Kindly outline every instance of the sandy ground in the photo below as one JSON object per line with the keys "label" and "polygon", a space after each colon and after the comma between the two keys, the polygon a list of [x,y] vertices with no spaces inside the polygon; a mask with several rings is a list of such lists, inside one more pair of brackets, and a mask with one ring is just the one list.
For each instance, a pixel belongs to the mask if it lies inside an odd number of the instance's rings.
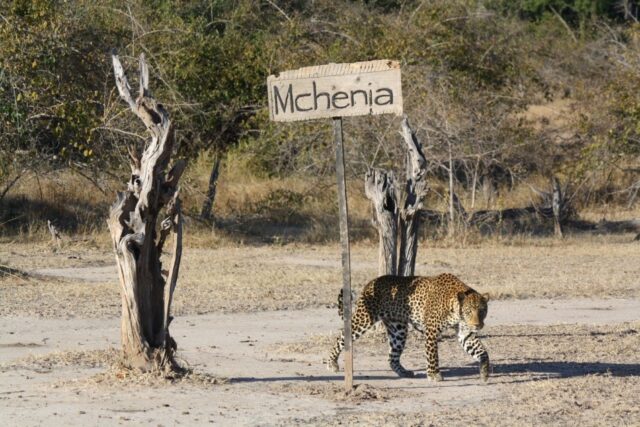
{"label": "sandy ground", "polygon": [[[177,316],[171,327],[183,361],[197,374],[180,382],[157,381],[150,384],[115,375],[111,367],[119,344],[119,300],[110,253],[97,248],[71,248],[55,253],[45,247],[12,244],[0,246],[0,263],[28,273],[27,277],[15,272],[0,279],[0,425],[103,425],[128,424],[177,425],[457,425],[640,425],[640,365],[637,354],[640,343],[640,284],[637,278],[638,249],[624,240],[543,243],[531,246],[497,246],[462,248],[429,248],[419,258],[418,271],[421,275],[453,270],[479,290],[492,292],[499,299],[491,302],[483,338],[495,368],[488,384],[478,380],[478,366],[463,353],[454,338],[446,334],[440,346],[440,361],[445,381],[436,384],[426,381],[421,337],[411,333],[402,362],[419,375],[413,379],[399,379],[387,368],[385,336],[374,331],[355,343],[355,392],[344,395],[342,376],[328,372],[322,363],[340,326],[334,299],[340,286],[339,253],[335,247],[299,247],[188,249],[183,277],[178,289]],[[354,287],[375,274],[375,247],[354,248]]]}
{"label": "sandy ground", "polygon": [[[487,385],[478,381],[477,366],[463,355],[452,337],[441,343],[441,360],[446,380],[438,385],[424,379],[423,358],[418,336],[413,336],[404,358],[406,365],[419,371],[417,379],[397,379],[387,367],[384,337],[374,332],[356,346],[356,381],[361,393],[343,400],[341,377],[324,370],[322,360],[340,323],[334,311],[327,309],[187,316],[175,320],[173,331],[181,349],[180,354],[196,371],[227,379],[227,383],[210,385],[190,384],[168,385],[152,390],[142,385],[100,383],[98,374],[106,369],[98,353],[118,345],[118,319],[83,319],[61,320],[8,317],[0,320],[0,418],[12,425],[58,424],[65,425],[109,424],[118,422],[177,424],[217,423],[230,425],[289,424],[310,423],[318,425],[337,422],[346,414],[353,423],[392,422],[385,414],[400,410],[407,422],[444,421],[440,412],[454,408],[469,410],[497,403],[503,409],[506,398],[523,397],[537,387],[554,389],[565,381],[573,382],[585,379],[628,389],[635,397],[640,390],[637,379],[640,369],[635,353],[640,340],[640,323],[636,321],[640,306],[639,300],[533,300],[494,302],[484,340],[492,353],[495,373]],[[640,409],[629,406],[629,413],[618,422],[640,423]],[[599,342],[606,342],[601,350],[593,353]],[[522,339],[533,342],[523,347]]]}

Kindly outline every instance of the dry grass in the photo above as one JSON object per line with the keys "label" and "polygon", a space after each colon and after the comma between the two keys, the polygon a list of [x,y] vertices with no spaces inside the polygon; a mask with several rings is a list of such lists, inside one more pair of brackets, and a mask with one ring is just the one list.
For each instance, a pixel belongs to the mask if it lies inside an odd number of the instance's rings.
{"label": "dry grass", "polygon": [[[325,243],[338,241],[336,190],[334,176],[316,177],[260,178],[247,173],[232,162],[222,165],[214,211],[218,227],[214,229],[198,220],[208,183],[210,159],[203,156],[192,164],[183,180],[182,197],[188,225],[195,236],[188,237],[195,245],[259,243]],[[109,247],[105,218],[116,191],[123,189],[125,178],[103,177],[97,182],[100,189],[92,182],[72,171],[64,170],[39,177],[29,176],[12,189],[5,200],[0,215],[0,241],[36,241],[49,239],[45,221],[52,218],[69,240],[85,240],[103,247]],[[547,177],[534,176],[508,190],[504,188],[490,197],[481,192],[476,193],[474,209],[471,209],[471,191],[458,185],[456,191],[467,210],[498,209],[527,206],[539,199],[531,187],[547,190],[549,185]],[[370,241],[377,239],[376,230],[370,225],[371,207],[364,194],[363,181],[356,177],[348,183],[351,236],[356,241]],[[589,208],[579,213],[584,220],[598,221],[604,217],[608,219],[626,219],[640,216],[640,210],[636,207],[629,209],[616,205],[604,205]],[[433,181],[425,205],[429,209],[448,211],[446,183]],[[440,239],[446,234],[446,230],[427,230],[423,228],[423,235]],[[487,239],[472,232],[464,232],[459,238],[477,242]]]}
{"label": "dry grass", "polygon": [[[218,230],[209,237],[230,242],[257,241],[276,242],[280,241],[319,242],[335,241],[339,238],[335,226],[337,207],[335,181],[332,176],[306,180],[294,177],[282,179],[259,178],[230,167],[222,166],[214,209],[217,223],[223,231]],[[34,242],[48,239],[46,219],[54,220],[60,230],[71,239],[78,235],[93,238],[100,234],[107,235],[106,222],[109,207],[115,199],[115,192],[124,189],[126,176],[120,181],[110,176],[99,180],[100,190],[94,183],[69,170],[51,173],[43,177],[29,176],[14,187],[3,202],[3,209],[0,213],[0,235],[5,239]],[[183,179],[182,189],[183,209],[191,226],[205,232],[210,227],[197,219],[207,190],[209,172],[203,160],[199,160]],[[364,195],[362,181],[349,182],[350,214],[354,236],[366,238],[376,234],[369,224],[370,206]]]}
{"label": "dry grass", "polygon": [[120,351],[114,348],[109,348],[102,350],[90,350],[58,351],[42,355],[31,355],[0,365],[0,373],[18,370],[27,370],[39,373],[47,373],[60,368],[83,369],[105,368],[104,371],[87,378],[68,380],[53,384],[54,388],[62,387],[83,388],[99,386],[117,388],[128,388],[133,386],[146,387],[155,387],[179,384],[203,387],[228,383],[227,379],[204,373],[196,372],[190,369],[185,369],[179,372],[166,372],[156,371],[144,372],[123,367]]}
{"label": "dry grass", "polygon": [[59,384],[59,386],[77,388],[103,387],[125,389],[129,389],[133,387],[155,388],[179,385],[193,386],[203,388],[207,388],[213,385],[228,384],[228,379],[205,373],[196,372],[192,370],[188,369],[181,372],[143,372],[124,368],[118,363],[112,363],[106,371],[88,378]]}
{"label": "dry grass", "polygon": [[[451,271],[479,291],[491,293],[494,298],[634,297],[638,296],[637,268],[640,258],[636,243],[627,236],[570,238],[562,241],[551,239],[524,239],[492,240],[460,247],[442,242],[438,248],[424,242],[419,251],[416,273],[420,275],[432,275]],[[341,283],[340,251],[337,245],[314,246],[300,245],[279,246],[225,246],[211,249],[185,248],[183,263],[174,306],[177,315],[217,312],[241,312],[334,306]],[[23,277],[11,275],[0,278],[0,315],[37,315],[49,317],[83,316],[90,317],[118,316],[120,311],[119,287],[114,268],[111,281],[85,282],[77,278]],[[26,272],[47,267],[69,267],[104,266],[108,273],[113,257],[109,251],[84,245],[68,247],[54,254],[46,245],[14,244],[0,246],[0,264]],[[377,275],[377,249],[370,245],[356,245],[352,252],[353,286],[357,291],[369,280]]]}
{"label": "dry grass", "polygon": [[29,355],[23,358],[6,363],[0,365],[0,372],[5,372],[20,369],[34,370],[40,372],[49,371],[63,367],[98,368],[108,367],[119,358],[119,351],[113,348],[109,348],[104,350],[59,351],[43,355]]}
{"label": "dry grass", "polygon": [[638,378],[633,376],[617,378],[606,375],[589,375],[581,378],[542,380],[515,387],[499,399],[493,400],[477,405],[467,405],[455,407],[443,402],[437,410],[427,410],[416,413],[392,410],[377,412],[351,413],[322,416],[304,420],[300,419],[295,420],[298,425],[336,426],[367,425],[402,426],[438,426],[442,425],[461,426],[471,425],[478,426],[538,426],[542,425],[561,426],[571,425],[588,426],[625,426],[638,425],[640,421],[640,411],[635,398],[640,390]]}

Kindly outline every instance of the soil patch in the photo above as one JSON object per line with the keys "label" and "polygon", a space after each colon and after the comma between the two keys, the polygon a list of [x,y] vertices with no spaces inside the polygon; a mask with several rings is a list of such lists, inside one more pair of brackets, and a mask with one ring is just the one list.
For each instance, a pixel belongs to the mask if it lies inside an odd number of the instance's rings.
{"label": "soil patch", "polygon": [[[161,422],[196,424],[212,422],[233,425],[507,425],[540,424],[633,425],[640,422],[635,396],[640,393],[640,366],[636,357],[640,339],[640,323],[636,320],[619,323],[606,323],[617,310],[617,300],[536,300],[536,304],[556,310],[532,308],[531,313],[545,313],[534,323],[513,323],[533,320],[522,315],[520,301],[493,301],[488,323],[481,338],[488,348],[494,368],[487,384],[479,379],[479,367],[461,350],[453,334],[445,334],[440,345],[440,362],[445,381],[435,383],[425,380],[423,343],[419,334],[412,332],[402,359],[405,366],[416,371],[416,378],[399,378],[388,368],[386,337],[375,330],[355,343],[355,390],[345,395],[342,375],[328,372],[321,362],[329,350],[341,321],[333,309],[222,314],[175,318],[172,333],[178,342],[179,357],[188,362],[192,373],[181,378],[136,375],[117,369],[117,352],[113,346],[104,349],[104,342],[118,342],[118,320],[3,318],[0,324],[0,337],[8,337],[3,348],[13,357],[0,368],[0,418],[29,425],[54,420],[58,425],[131,422],[145,424]],[[581,312],[590,314],[579,323],[560,323]],[[581,310],[588,305],[597,309]],[[14,343],[38,344],[19,346]],[[55,400],[50,392],[55,387]]]}

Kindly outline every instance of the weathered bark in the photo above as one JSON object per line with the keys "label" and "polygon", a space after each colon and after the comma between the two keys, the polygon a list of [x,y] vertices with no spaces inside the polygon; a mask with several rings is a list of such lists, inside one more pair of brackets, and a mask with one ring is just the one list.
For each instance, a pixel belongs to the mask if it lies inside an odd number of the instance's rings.
{"label": "weathered bark", "polygon": [[[129,148],[132,173],[126,191],[117,193],[117,199],[111,209],[108,223],[115,253],[122,293],[122,309],[121,332],[124,361],[130,367],[144,370],[177,368],[174,358],[176,344],[169,334],[170,309],[180,264],[182,243],[182,223],[178,182],[186,166],[185,161],[179,161],[167,172],[174,144],[174,131],[168,112],[151,95],[148,88],[149,73],[144,57],[140,56],[140,88],[138,98],[134,101],[122,66],[117,56],[112,56],[117,88],[121,97],[127,102],[130,108],[145,125],[151,136],[142,153],[134,147]],[[164,276],[160,259],[166,238],[172,231],[175,235],[170,270]],[[158,231],[157,223],[161,214],[164,218]]]}
{"label": "weathered bark", "polygon": [[377,169],[374,169],[367,172],[365,176],[365,195],[372,202],[375,213],[375,223],[379,236],[379,258],[378,275],[397,275],[396,263],[397,245],[397,226],[398,208],[394,183],[394,178],[393,173]]}
{"label": "weathered bark", "polygon": [[392,172],[377,169],[371,170],[365,175],[365,195],[371,200],[375,214],[374,224],[378,230],[379,238],[379,244],[378,271],[379,275],[397,275],[408,276],[414,274],[418,243],[418,231],[421,218],[420,213],[423,199],[427,192],[426,177],[426,169],[427,163],[420,143],[405,116],[401,124],[401,133],[406,144],[407,152],[405,167],[406,175],[405,187],[400,192],[395,187],[394,176]]}
{"label": "weathered bark", "polygon": [[399,214],[400,238],[400,244],[398,264],[398,274],[402,276],[414,276],[418,244],[418,232],[420,221],[419,211],[422,207],[422,202],[427,192],[426,173],[427,162],[423,152],[421,143],[417,139],[415,132],[411,129],[406,115],[401,123],[401,133],[407,146],[406,167],[406,183],[401,202]]}
{"label": "weathered bark", "polygon": [[553,193],[552,198],[552,205],[554,221],[554,233],[556,237],[563,238],[563,233],[561,223],[561,213],[563,205],[563,195],[561,191],[560,186],[558,179],[554,176],[552,179],[552,189]]}
{"label": "weathered bark", "polygon": [[204,201],[202,207],[200,217],[201,220],[209,221],[212,217],[211,213],[213,204],[215,199],[217,188],[217,184],[219,173],[220,161],[220,156],[216,155],[212,168],[209,180],[208,190]]}

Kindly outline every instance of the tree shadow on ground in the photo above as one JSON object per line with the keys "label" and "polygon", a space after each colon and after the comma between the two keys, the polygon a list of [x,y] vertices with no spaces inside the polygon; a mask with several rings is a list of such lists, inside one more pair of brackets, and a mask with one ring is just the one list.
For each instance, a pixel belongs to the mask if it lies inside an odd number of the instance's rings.
{"label": "tree shadow on ground", "polygon": [[[334,374],[330,374],[328,375],[291,376],[261,377],[262,378],[253,377],[238,377],[230,378],[229,383],[254,383],[288,382],[296,381],[307,382],[323,382],[344,381],[344,375]],[[404,380],[391,372],[387,375],[354,375],[354,381],[376,381],[399,380]]]}
{"label": "tree shadow on ground", "polygon": [[[640,364],[605,363],[595,362],[571,362],[545,361],[539,362],[505,363],[493,365],[492,377],[504,377],[520,375],[529,375],[530,379],[524,380],[520,379],[512,382],[528,382],[543,378],[571,378],[597,374],[606,374],[615,377],[627,377],[640,376]],[[238,377],[230,379],[229,383],[254,383],[291,382],[295,381],[308,382],[318,382],[341,381],[345,378],[341,375],[312,375],[310,376],[280,376],[259,378],[255,377]],[[479,377],[479,369],[477,365],[461,367],[441,368],[445,381],[444,386],[447,381],[453,381],[462,377]],[[354,381],[407,380],[397,376],[391,372],[387,375],[354,375]],[[426,379],[426,375],[423,370],[417,370],[415,379]]]}

